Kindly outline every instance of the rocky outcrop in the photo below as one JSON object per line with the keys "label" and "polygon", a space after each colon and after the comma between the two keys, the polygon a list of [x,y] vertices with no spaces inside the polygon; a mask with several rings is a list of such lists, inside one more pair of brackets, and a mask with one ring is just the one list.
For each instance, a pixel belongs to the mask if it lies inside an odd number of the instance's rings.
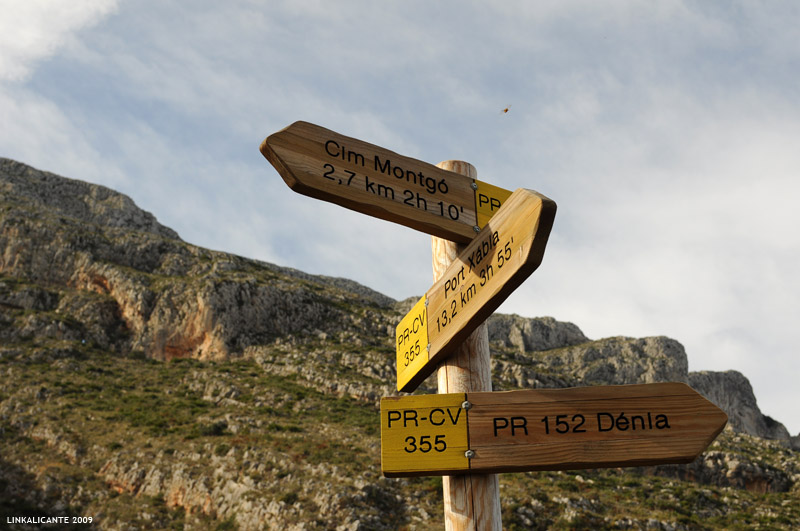
{"label": "rocky outcrop", "polygon": [[[724,487],[729,487],[761,493],[787,492],[800,481],[800,472],[791,464],[794,453],[778,441],[766,441],[761,438],[754,438],[736,431],[731,425],[725,428],[732,444],[719,445],[714,449],[704,453],[691,463],[684,465],[661,465],[653,467],[643,467],[639,469],[646,473]],[[754,447],[775,455],[770,463],[753,451]]]}
{"label": "rocky outcrop", "polygon": [[768,439],[773,439],[791,442],[789,433],[782,424],[767,416],[762,414],[758,406],[749,380],[739,372],[731,370],[722,372],[703,371],[689,373],[688,384],[728,414],[730,426],[736,431]]}
{"label": "rocky outcrop", "polygon": [[551,317],[526,318],[515,315],[493,314],[488,321],[488,331],[490,343],[516,349],[519,353],[550,350],[585,343],[589,341],[579,328],[572,323],[558,321]]}
{"label": "rocky outcrop", "polygon": [[[11,328],[26,337],[80,340],[124,353],[138,351],[157,359],[187,358],[218,359],[240,356],[247,347],[271,342],[287,335],[362,333],[378,327],[382,336],[386,328],[374,318],[395,301],[347,279],[312,276],[302,272],[199,248],[182,242],[174,231],[159,224],[152,215],[139,209],[128,197],[103,187],[55,176],[7,159],[0,159],[0,186],[3,191],[0,219],[0,273],[26,281],[22,285],[1,290],[6,306],[22,308],[46,307],[53,312],[36,320],[20,317]],[[365,304],[376,309],[354,316],[349,308]],[[69,315],[74,319],[65,323],[62,315]]]}
{"label": "rocky outcrop", "polygon": [[102,186],[62,177],[45,171],[41,171],[19,162],[0,157],[0,193],[9,198],[13,197],[17,205],[47,212],[53,216],[62,216],[93,225],[145,232],[171,239],[179,239],[178,234],[171,229],[160,224],[153,215],[137,207],[129,197]]}
{"label": "rocky outcrop", "polygon": [[[138,528],[240,528],[331,529],[383,529],[437,526],[429,516],[441,510],[437,480],[386,480],[379,477],[380,448],[375,421],[379,398],[395,394],[393,328],[417,297],[397,302],[350,280],[320,276],[192,246],[120,194],[98,186],[62,178],[0,158],[0,392],[0,498],[32,510],[92,508],[106,529],[132,529],[126,507],[136,503]],[[784,426],[761,414],[746,378],[738,373],[689,373],[686,351],[679,342],[665,337],[587,339],[577,326],[547,317],[529,319],[514,315],[493,315],[488,321],[495,389],[687,381],[728,413],[731,426],[702,458],[685,466],[651,467],[640,472],[755,493],[797,491],[799,469]],[[576,483],[552,474],[541,482],[565,487],[551,498],[530,487],[503,489],[510,522],[533,522],[541,511],[569,514],[568,525],[586,525],[605,508],[589,498],[591,479],[580,482],[581,495],[574,498]],[[680,507],[683,487],[670,485],[652,494],[669,507]],[[609,518],[598,522],[644,523],[644,519]],[[619,480],[616,493],[625,493],[635,481]],[[538,481],[538,475],[515,475],[514,481]],[[427,381],[420,390],[431,393],[434,382]],[[602,481],[615,481],[613,469]]]}
{"label": "rocky outcrop", "polygon": [[[254,355],[266,369],[285,374],[300,371],[304,377],[329,382],[326,386],[366,398],[386,394],[393,373],[392,356],[387,356],[395,323],[418,298],[398,302],[347,279],[314,276],[295,270],[204,249],[182,242],[176,233],[136,206],[131,199],[108,188],[56,176],[7,159],[0,159],[0,276],[0,318],[5,325],[0,336],[10,342],[33,339],[35,344],[72,340],[125,354],[139,352],[154,359],[194,358],[208,360]],[[758,436],[789,441],[785,427],[760,413],[747,379],[737,373],[689,373],[686,352],[679,342],[662,336],[637,339],[621,337],[590,341],[576,325],[546,317],[534,318],[496,314],[488,320],[489,341],[496,353],[493,370],[497,389],[645,383],[665,381],[686,381],[728,412],[733,428]],[[338,344],[361,348],[371,345],[382,354],[363,354],[360,362],[346,361],[366,378],[357,390],[329,378],[332,358],[337,363],[350,356],[330,347]],[[258,357],[263,345],[310,343],[305,363],[277,364],[270,361],[272,354]]]}
{"label": "rocky outcrop", "polygon": [[[313,276],[302,272],[189,245],[127,197],[104,187],[64,178],[6,159],[0,159],[0,189],[3,193],[0,214],[0,273],[7,277],[0,285],[0,308],[24,310],[0,315],[6,325],[0,335],[8,340],[34,338],[36,342],[74,340],[123,353],[140,352],[154,359],[194,358],[208,360],[258,354],[260,347],[280,341],[329,341],[359,347],[391,348],[392,328],[416,298],[398,302],[347,279]],[[740,373],[688,373],[687,355],[681,343],[665,337],[588,339],[577,326],[548,317],[534,318],[495,314],[488,321],[490,343],[497,352],[493,369],[498,389],[644,383],[667,381],[686,381],[726,411],[735,430],[788,442],[790,437],[782,425],[760,413],[748,381]],[[271,364],[268,357],[259,358],[264,366],[284,373],[297,366],[311,379],[330,371],[330,350],[315,348],[321,363]],[[392,356],[379,355],[370,362],[355,364],[366,378],[384,379],[392,373]],[[355,394],[370,396],[385,393],[387,385],[368,386]]]}

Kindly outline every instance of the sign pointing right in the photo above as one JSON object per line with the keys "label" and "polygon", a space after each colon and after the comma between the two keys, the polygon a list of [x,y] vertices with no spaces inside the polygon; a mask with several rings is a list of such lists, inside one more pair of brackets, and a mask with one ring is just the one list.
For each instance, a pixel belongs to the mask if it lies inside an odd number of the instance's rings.
{"label": "sign pointing right", "polygon": [[399,391],[411,392],[479,325],[538,267],[541,262],[556,212],[556,203],[537,192],[520,188],[509,197],[481,231],[448,268],[444,275],[428,290],[426,294],[402,320],[396,328],[397,386]]}
{"label": "sign pointing right", "polygon": [[386,477],[511,472],[633,466],[692,462],[714,440],[727,423],[727,414],[684,383],[655,383],[650,384],[508,391],[390,397],[381,399],[381,425],[382,469]]}

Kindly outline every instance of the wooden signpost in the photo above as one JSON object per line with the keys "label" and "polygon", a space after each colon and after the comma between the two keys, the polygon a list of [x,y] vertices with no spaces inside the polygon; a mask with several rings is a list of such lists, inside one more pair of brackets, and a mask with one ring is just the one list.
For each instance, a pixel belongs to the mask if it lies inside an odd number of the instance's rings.
{"label": "wooden signpost", "polygon": [[685,384],[674,383],[492,392],[487,331],[483,321],[540,265],[557,208],[553,200],[526,188],[511,192],[477,180],[474,167],[461,161],[447,161],[434,166],[306,122],[297,122],[263,140],[261,151],[293,191],[432,234],[435,283],[396,327],[397,390],[412,391],[438,366],[439,394],[382,398],[381,403],[381,445],[383,474],[388,477],[442,475],[446,529],[501,529],[497,472],[507,472],[684,463],[694,460],[724,428],[728,416]]}
{"label": "wooden signpost", "polygon": [[538,267],[541,262],[556,210],[554,202],[538,193],[519,188],[507,200],[491,220],[464,250],[397,326],[396,330],[397,386],[399,391],[411,392],[480,324]]}
{"label": "wooden signpost", "polygon": [[381,406],[382,469],[386,477],[475,473],[488,473],[632,466],[692,462],[714,439],[727,424],[727,415],[684,383],[655,383],[651,384],[429,395],[382,398]]}
{"label": "wooden signpost", "polygon": [[426,233],[461,243],[469,243],[510,195],[510,191],[470,178],[353,138],[348,137],[310,123],[299,121],[264,139],[260,149],[291,189],[304,195],[334,203],[356,211],[404,225]]}

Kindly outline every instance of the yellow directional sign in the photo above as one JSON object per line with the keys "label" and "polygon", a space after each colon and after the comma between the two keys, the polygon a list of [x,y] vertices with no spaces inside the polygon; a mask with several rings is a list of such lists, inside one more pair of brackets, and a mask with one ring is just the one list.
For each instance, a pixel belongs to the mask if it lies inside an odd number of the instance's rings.
{"label": "yellow directional sign", "polygon": [[508,199],[502,200],[502,206],[470,244],[464,249],[441,277],[396,328],[396,338],[398,391],[412,391],[480,324],[537,268],[541,262],[557,208],[553,201],[533,191],[518,188]]}
{"label": "yellow directional sign", "polygon": [[[381,399],[381,437],[383,474],[388,477],[455,474],[468,472],[489,473],[633,466],[692,462],[714,440],[727,423],[727,415],[684,383],[658,383],[652,384],[551,389],[412,396]],[[444,459],[444,451],[454,451]],[[462,453],[459,461],[455,448]],[[456,404],[461,404],[460,417]]]}
{"label": "yellow directional sign", "polygon": [[469,243],[511,193],[505,190],[359,140],[345,136],[313,124],[299,121],[266,138],[260,148],[261,152],[276,169],[288,186],[298,193],[337,204],[372,216],[391,221],[456,242]]}
{"label": "yellow directional sign", "polygon": [[465,453],[468,449],[467,426],[467,413],[463,406],[465,394],[424,395],[408,396],[401,399],[390,397],[381,399],[381,420],[382,468],[386,475],[398,475],[424,473],[432,471],[444,473],[450,470],[463,470],[469,468],[469,461]]}

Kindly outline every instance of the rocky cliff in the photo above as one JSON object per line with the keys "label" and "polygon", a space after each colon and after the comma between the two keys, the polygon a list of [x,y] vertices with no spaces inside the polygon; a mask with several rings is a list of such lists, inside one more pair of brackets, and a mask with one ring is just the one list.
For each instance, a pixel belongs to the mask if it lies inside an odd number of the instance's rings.
{"label": "rocky cliff", "polygon": [[[229,525],[252,530],[277,521],[274,527],[364,529],[437,525],[436,480],[384,480],[373,460],[380,442],[374,427],[376,400],[394,393],[393,330],[413,299],[397,302],[350,280],[321,277],[188,244],[123,195],[103,187],[57,176],[0,158],[0,375],[0,445],[4,447],[0,491],[19,508],[83,507],[104,515],[104,528],[125,529],[125,502],[139,507],[134,519],[146,528],[168,527],[177,521],[194,526]],[[495,389],[684,381],[728,412],[730,426],[721,445],[690,466],[641,469],[636,473],[757,492],[796,492],[798,466],[786,428],[760,412],[748,380],[736,371],[689,373],[686,353],[678,341],[663,337],[587,339],[576,325],[551,319],[496,314],[488,320]],[[577,503],[572,487],[531,500],[522,485],[539,492],[532,475],[509,475],[506,521],[524,526],[531,513],[554,513],[549,523],[576,513],[603,522],[647,521],[632,508],[626,517],[610,514],[615,503],[598,494],[598,505]],[[597,472],[596,481],[630,483],[613,472]]]}

